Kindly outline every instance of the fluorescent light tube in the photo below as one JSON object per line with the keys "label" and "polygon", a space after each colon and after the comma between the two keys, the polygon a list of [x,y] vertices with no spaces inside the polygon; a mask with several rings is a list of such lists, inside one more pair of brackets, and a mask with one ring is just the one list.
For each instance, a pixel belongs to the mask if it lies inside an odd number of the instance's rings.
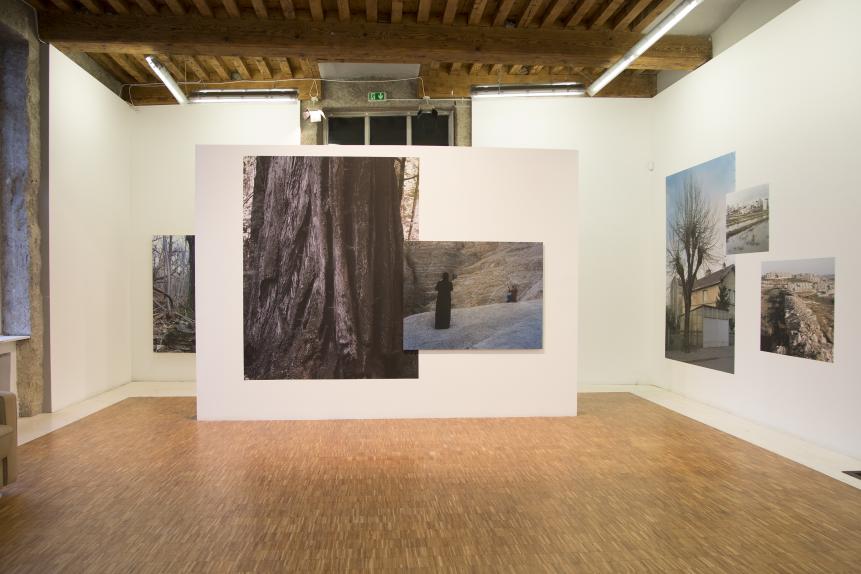
{"label": "fluorescent light tube", "polygon": [[638,58],[642,55],[694,9],[705,0],[684,0],[671,11],[653,28],[645,35],[619,60],[609,68],[587,88],[587,93],[591,96],[595,95],[633,63]]}
{"label": "fluorescent light tube", "polygon": [[180,105],[187,104],[189,100],[180,88],[176,81],[165,67],[153,55],[147,55],[145,60],[156,75],[168,89]]}
{"label": "fluorescent light tube", "polygon": [[577,83],[555,83],[551,84],[497,84],[472,86],[470,93],[472,98],[489,98],[512,97],[516,96],[525,97],[577,96],[585,96],[585,90],[583,84]]}

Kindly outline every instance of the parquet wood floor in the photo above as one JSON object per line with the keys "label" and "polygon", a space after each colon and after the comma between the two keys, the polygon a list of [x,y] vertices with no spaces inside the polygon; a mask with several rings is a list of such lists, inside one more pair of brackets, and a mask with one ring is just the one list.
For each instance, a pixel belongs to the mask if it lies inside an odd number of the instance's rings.
{"label": "parquet wood floor", "polygon": [[194,398],[131,398],[20,448],[20,478],[0,499],[0,573],[362,572],[413,570],[433,572],[644,572],[821,573],[858,572],[861,561],[861,491],[629,394],[582,394],[577,418],[276,422],[196,422]]}

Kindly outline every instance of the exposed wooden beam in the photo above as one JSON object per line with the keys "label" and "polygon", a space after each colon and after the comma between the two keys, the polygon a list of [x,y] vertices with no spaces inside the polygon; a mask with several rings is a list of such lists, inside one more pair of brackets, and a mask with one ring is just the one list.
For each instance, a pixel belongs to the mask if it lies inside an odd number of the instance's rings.
{"label": "exposed wooden beam", "polygon": [[165,0],[165,2],[168,6],[172,13],[178,16],[185,15],[186,12],[179,0]]}
{"label": "exposed wooden beam", "polygon": [[224,56],[225,62],[235,70],[239,74],[242,79],[247,80],[251,80],[251,75],[244,62],[240,57],[236,56]]}
{"label": "exposed wooden beam", "polygon": [[145,14],[149,16],[158,14],[158,11],[152,1],[153,0],[135,0]]}
{"label": "exposed wooden beam", "polygon": [[570,5],[572,0],[556,0],[543,17],[541,24],[542,27],[549,27],[554,25],[560,16]]}
{"label": "exposed wooden beam", "polygon": [[255,57],[251,59],[255,65],[260,73],[263,79],[271,79],[273,76],[272,72],[264,57]]}
{"label": "exposed wooden beam", "polygon": [[443,24],[450,25],[454,20],[459,4],[459,0],[446,0],[445,6],[442,19]]}
{"label": "exposed wooden beam", "polygon": [[473,26],[478,25],[481,23],[485,10],[487,4],[487,0],[474,0],[474,1],[468,20],[468,24]]}
{"label": "exposed wooden beam", "polygon": [[156,58],[165,66],[177,82],[178,81],[186,81],[187,79],[186,67],[184,65],[182,69],[178,67],[171,56],[167,54],[156,54]]}
{"label": "exposed wooden beam", "polygon": [[271,60],[279,66],[280,76],[284,78],[293,78],[293,72],[289,62],[287,58],[281,57],[276,57]]}
{"label": "exposed wooden beam", "polygon": [[263,0],[251,0],[252,6],[258,18],[267,19],[269,16],[267,8]]}
{"label": "exposed wooden beam", "polygon": [[651,8],[648,12],[644,12],[641,19],[635,22],[632,29],[636,32],[641,32],[660,16],[673,4],[674,0],[661,0]]}
{"label": "exposed wooden beam", "polygon": [[429,18],[430,11],[431,5],[431,0],[419,0],[416,19],[418,23],[424,23],[428,22]]}
{"label": "exposed wooden beam", "polygon": [[191,0],[197,9],[200,14],[205,17],[213,17],[213,13],[207,1],[208,0]]}
{"label": "exposed wooden beam", "polygon": [[493,65],[492,65],[489,71],[489,75],[496,77],[501,73],[503,69],[503,65],[501,64],[495,64]]}
{"label": "exposed wooden beam", "polygon": [[469,73],[469,74],[474,75],[480,73],[483,67],[483,63],[474,63],[470,66]]}
{"label": "exposed wooden beam", "polygon": [[312,18],[315,21],[324,21],[324,13],[322,4],[322,0],[309,0],[309,6]]}
{"label": "exposed wooden beam", "polygon": [[581,0],[580,3],[571,15],[566,23],[566,27],[572,28],[580,25],[586,16],[594,6],[597,0]]}
{"label": "exposed wooden beam", "polygon": [[530,0],[517,23],[517,27],[524,28],[528,27],[538,14],[545,0]]}
{"label": "exposed wooden beam", "polygon": [[209,75],[200,64],[194,56],[190,55],[182,55],[177,57],[200,81],[210,81]]}
{"label": "exposed wooden beam", "polygon": [[518,64],[511,66],[508,73],[509,75],[516,76],[522,74],[525,66]]}
{"label": "exposed wooden beam", "polygon": [[142,83],[147,83],[147,78],[144,72],[136,65],[134,61],[128,58],[127,55],[120,53],[112,53],[108,55],[132,78],[133,78],[135,82]]}
{"label": "exposed wooden beam", "polygon": [[238,18],[241,16],[241,12],[235,0],[221,0],[229,16],[233,18]]}
{"label": "exposed wooden beam", "polygon": [[349,0],[337,0],[339,19],[342,21],[350,21],[350,13]]}
{"label": "exposed wooden beam", "polygon": [[514,0],[502,0],[493,21],[493,26],[499,27],[504,25],[507,19],[512,7],[514,3]]}
{"label": "exposed wooden beam", "polygon": [[125,0],[106,0],[112,9],[119,14],[127,14],[130,12],[129,7]]}
{"label": "exposed wooden beam", "polygon": [[160,81],[157,76],[156,76],[147,62],[144,55],[138,54],[128,56],[136,62],[137,62],[138,66],[144,70],[146,74],[148,80]]}
{"label": "exposed wooden beam", "polygon": [[[506,83],[517,84],[536,84],[567,81],[576,82],[582,81],[577,75],[565,76],[551,75],[546,68],[535,74],[517,75],[491,73],[472,75],[454,75],[432,71],[423,76],[425,90],[428,96],[433,98],[442,97],[469,97],[471,85]],[[629,72],[625,72],[612,82],[599,93],[600,97],[642,97],[646,98],[654,96],[657,90],[657,83],[655,74],[646,74],[640,75]]]}
{"label": "exposed wooden beam", "polygon": [[306,59],[300,59],[300,65],[302,69],[304,78],[313,78],[315,79],[320,78],[320,74],[318,64],[314,61]]}
{"label": "exposed wooden beam", "polygon": [[457,62],[450,64],[449,73],[452,74],[457,74],[462,72],[462,64],[458,62]]}
{"label": "exposed wooden beam", "polygon": [[[294,20],[223,19],[163,16],[158,18],[124,15],[99,16],[82,13],[45,12],[41,19],[41,36],[62,49],[82,51],[139,53],[168,52],[211,55],[290,56],[313,60],[374,62],[435,61],[471,63],[478,62],[525,62],[531,65],[563,65],[606,68],[620,57],[642,37],[639,33],[550,29],[546,28],[506,29],[487,27],[459,27],[436,24],[417,25],[405,23],[397,27],[386,24],[347,22],[310,22]],[[631,65],[632,69],[663,69],[692,70],[711,57],[711,41],[702,37],[666,36]]]}
{"label": "exposed wooden beam", "polygon": [[626,0],[611,0],[590,24],[590,29],[600,28],[616,13],[625,1]]}
{"label": "exposed wooden beam", "polygon": [[366,0],[366,20],[369,22],[377,22],[378,18],[378,0]]}
{"label": "exposed wooden beam", "polygon": [[536,74],[540,73],[544,68],[544,66],[540,65],[530,66],[528,73],[533,75]]}
{"label": "exposed wooden beam", "polygon": [[54,5],[60,10],[66,12],[70,12],[74,11],[72,4],[67,0],[51,0]]}
{"label": "exposed wooden beam", "polygon": [[653,0],[640,0],[617,18],[612,27],[615,31],[623,30],[627,30],[632,21],[634,21]]}
{"label": "exposed wooden beam", "polygon": [[129,74],[112,59],[107,54],[101,53],[89,53],[89,56],[112,76],[123,84],[128,84],[134,82],[134,78]]}
{"label": "exposed wooden beam", "polygon": [[214,56],[200,56],[199,58],[212,69],[221,81],[227,81],[231,79],[229,74],[225,66],[219,58]]}
{"label": "exposed wooden beam", "polygon": [[291,20],[295,18],[295,8],[292,0],[279,0],[280,5],[285,19]]}
{"label": "exposed wooden beam", "polygon": [[402,21],[403,13],[403,0],[392,0],[391,14],[390,15],[391,23],[396,24],[400,23]]}
{"label": "exposed wooden beam", "polygon": [[94,14],[103,14],[104,12],[100,5],[94,0],[80,0],[80,1],[88,11]]}
{"label": "exposed wooden beam", "polygon": [[[309,100],[314,89],[312,82],[292,80],[273,80],[269,82],[239,82],[231,84],[231,88],[240,89],[280,88],[285,89],[296,89],[301,100]],[[177,104],[175,100],[164,86],[136,86],[131,96],[133,103],[138,106],[147,105],[166,105]],[[192,91],[224,88],[223,84],[202,83],[194,85]],[[319,83],[316,90],[320,90]]]}

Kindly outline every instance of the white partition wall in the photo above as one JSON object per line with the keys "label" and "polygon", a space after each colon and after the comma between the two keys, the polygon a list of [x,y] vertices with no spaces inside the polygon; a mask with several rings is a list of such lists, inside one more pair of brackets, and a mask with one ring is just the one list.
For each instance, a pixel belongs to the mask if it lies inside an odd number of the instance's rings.
{"label": "white partition wall", "polygon": [[[199,146],[197,157],[197,201],[196,205],[198,338],[197,343],[198,417],[202,420],[233,419],[371,418],[525,416],[567,416],[576,414],[577,332],[577,193],[578,153],[566,151],[401,147],[313,147]],[[419,379],[407,380],[307,380],[245,381],[243,373],[242,158],[247,155],[407,156],[421,158],[420,216],[422,240],[506,241],[540,241],[544,243],[544,349],[535,351],[426,351],[419,354]]]}
{"label": "white partition wall", "polygon": [[641,280],[648,272],[648,243],[644,240],[650,203],[649,195],[651,148],[651,101],[643,99],[594,99],[549,97],[534,98],[474,99],[472,134],[474,147],[505,147],[578,150],[580,161],[579,272],[578,276],[580,297],[579,382],[583,384],[633,384],[649,380],[645,339],[651,336],[647,323],[648,292]]}
{"label": "white partition wall", "polygon": [[[857,229],[861,216],[861,107],[861,67],[852,59],[861,52],[861,39],[851,24],[861,19],[861,3],[856,0],[803,0],[655,98],[653,134],[656,171],[651,193],[649,276],[651,330],[648,353],[652,361],[653,382],[689,397],[849,455],[861,458],[861,299],[861,259]],[[664,359],[665,176],[732,151],[736,152],[736,189],[770,184],[770,252],[736,255],[735,374],[731,375]],[[760,351],[760,273],[762,261],[836,257],[836,279],[834,363],[826,363]],[[816,68],[814,83],[802,88],[796,84],[798,70]]]}
{"label": "white partition wall", "polygon": [[130,282],[129,277],[130,167],[133,109],[58,50],[51,48],[49,59],[49,219],[51,408],[56,410],[128,382],[130,378]]}

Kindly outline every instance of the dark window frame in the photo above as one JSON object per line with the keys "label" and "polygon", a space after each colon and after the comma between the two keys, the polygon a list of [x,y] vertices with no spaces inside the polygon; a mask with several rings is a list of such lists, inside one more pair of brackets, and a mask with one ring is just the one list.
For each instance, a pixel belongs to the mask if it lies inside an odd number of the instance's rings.
{"label": "dark window frame", "polygon": [[[382,111],[376,110],[374,111],[345,111],[341,112],[335,111],[331,112],[327,111],[327,116],[324,121],[323,132],[323,144],[329,145],[329,118],[365,117],[364,145],[370,145],[370,118],[374,116],[405,117],[407,133],[406,145],[412,146],[412,119],[418,115],[418,111],[406,111],[400,110]],[[437,110],[438,115],[448,116],[448,146],[454,146],[454,110],[443,109],[445,110]]]}

